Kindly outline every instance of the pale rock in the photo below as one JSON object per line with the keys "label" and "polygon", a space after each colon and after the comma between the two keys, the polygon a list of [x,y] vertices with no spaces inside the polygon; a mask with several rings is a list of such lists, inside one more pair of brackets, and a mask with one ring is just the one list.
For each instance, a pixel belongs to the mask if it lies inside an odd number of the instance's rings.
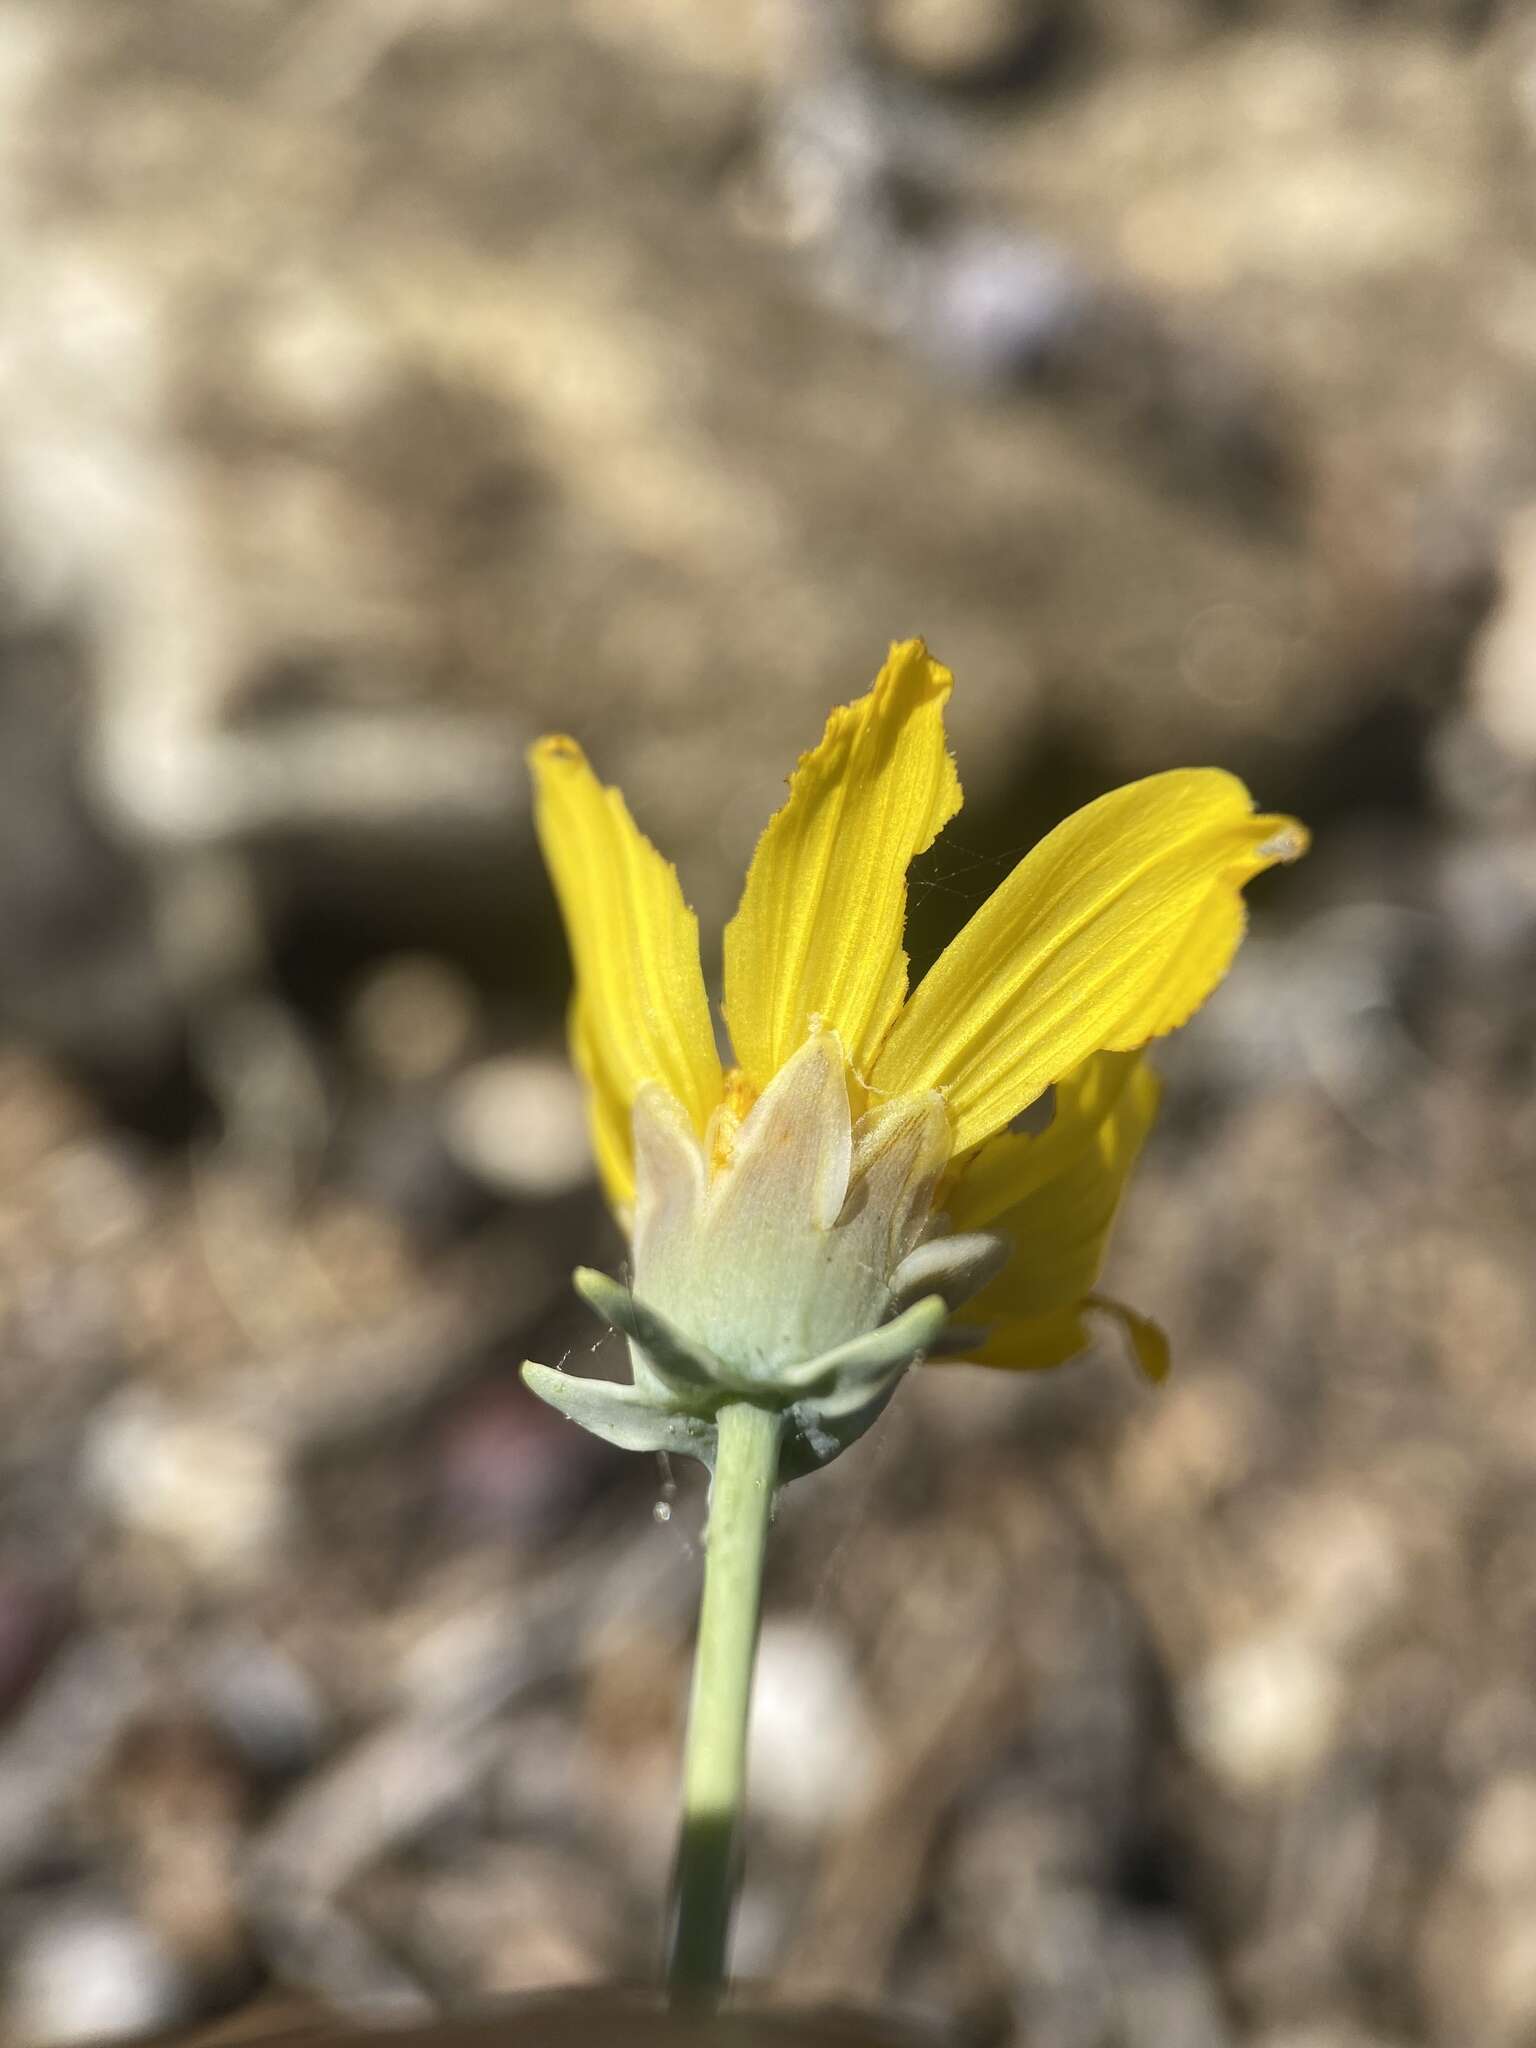
{"label": "pale rock", "polygon": [[478,1021],[475,991],[467,977],[444,960],[429,955],[411,954],[391,957],[367,977],[352,999],[347,1020],[349,1040],[359,1056],[382,1081],[398,1086],[429,1081],[453,1069],[468,1052]]}
{"label": "pale rock", "polygon": [[468,1069],[450,1089],[443,1110],[444,1133],[459,1164],[499,1192],[525,1199],[548,1199],[571,1191],[591,1177],[591,1152],[582,1090],[567,1061],[552,1055],[520,1054],[486,1060]]}
{"label": "pale rock", "polygon": [[95,1901],[71,1900],[41,1915],[22,1938],[9,1960],[5,2013],[7,2038],[22,2048],[50,2048],[53,2043],[129,2038],[164,2028],[177,2017],[183,1990],[169,1956],[145,1928],[116,1907]]}
{"label": "pale rock", "polygon": [[1341,1681],[1335,1668],[1307,1636],[1287,1630],[1236,1644],[1213,1655],[1181,1697],[1181,1714],[1188,1740],[1205,1765],[1230,1786],[1244,1793],[1262,1793],[1306,1778],[1327,1751],[1343,1704]]}
{"label": "pale rock", "polygon": [[100,1506],[124,1528],[168,1547],[188,1570],[217,1583],[240,1584],[260,1578],[281,1552],[295,1515],[282,1447],[239,1421],[178,1408],[151,1390],[136,1387],[108,1402],[94,1419],[83,1451],[86,1485]]}
{"label": "pale rock", "polygon": [[879,1746],[843,1638],[808,1621],[783,1619],[766,1624],[760,1644],[749,1741],[749,1772],[753,1810],[790,1836],[812,1838],[857,1807],[869,1788]]}

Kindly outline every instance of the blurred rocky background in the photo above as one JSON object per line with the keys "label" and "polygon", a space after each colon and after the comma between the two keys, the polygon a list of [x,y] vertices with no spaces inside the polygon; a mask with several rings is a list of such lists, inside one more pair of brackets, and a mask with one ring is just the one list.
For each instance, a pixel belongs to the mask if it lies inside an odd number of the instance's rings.
{"label": "blurred rocky background", "polygon": [[1515,0],[61,0],[0,0],[0,2035],[20,2048],[211,2021],[238,2008],[418,2013],[532,1985],[646,1975],[657,1954],[702,1506],[696,1474],[623,1461],[524,1399],[515,1367],[596,1347],[565,1280],[577,1258],[616,1260],[561,1050],[564,952],[531,843],[520,750],[550,725],[577,732],[668,852],[715,930],[786,770],[897,636],[920,631],[959,673],[953,736],[971,803],[916,885],[917,952],[931,952],[1040,829],[1109,782],[1184,761],[1221,761],[1315,826],[1312,859],[1255,891],[1255,935],[1221,997],[1165,1055],[1169,1105],[1115,1247],[1112,1286],[1169,1326],[1178,1366],[1154,1397],[1114,1349],[1038,1382],[934,1370],[835,1471],[782,1504],[763,1649],[742,1965],[789,1996],[891,2003],[1005,2048],[1518,2048],[1536,2033],[1536,18]]}

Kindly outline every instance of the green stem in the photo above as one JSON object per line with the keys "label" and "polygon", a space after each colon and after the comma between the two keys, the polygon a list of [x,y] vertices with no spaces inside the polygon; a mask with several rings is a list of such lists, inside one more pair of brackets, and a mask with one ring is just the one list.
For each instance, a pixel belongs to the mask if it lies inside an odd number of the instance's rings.
{"label": "green stem", "polygon": [[668,1979],[673,1992],[717,1991],[725,1984],[729,1935],[739,1871],[738,1827],[744,1799],[747,1730],[760,1609],[764,1551],[778,1472],[782,1416],[745,1400],[724,1405],[718,1413],[718,1444],[711,1496],[703,1588],[683,1768],[683,1806],[674,1883],[675,1918]]}

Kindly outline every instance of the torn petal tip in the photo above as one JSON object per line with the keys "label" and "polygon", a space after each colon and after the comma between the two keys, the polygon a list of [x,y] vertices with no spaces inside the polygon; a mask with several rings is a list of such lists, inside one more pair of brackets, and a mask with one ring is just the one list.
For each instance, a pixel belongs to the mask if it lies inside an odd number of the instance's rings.
{"label": "torn petal tip", "polygon": [[1171,1345],[1166,1333],[1158,1323],[1110,1297],[1095,1294],[1088,1297],[1085,1304],[1118,1324],[1131,1348],[1138,1368],[1149,1383],[1159,1384],[1166,1379],[1171,1368]]}
{"label": "torn petal tip", "polygon": [[1259,857],[1267,861],[1288,864],[1300,859],[1309,849],[1311,835],[1299,821],[1287,819],[1280,822],[1279,828],[1260,844],[1258,851]]}

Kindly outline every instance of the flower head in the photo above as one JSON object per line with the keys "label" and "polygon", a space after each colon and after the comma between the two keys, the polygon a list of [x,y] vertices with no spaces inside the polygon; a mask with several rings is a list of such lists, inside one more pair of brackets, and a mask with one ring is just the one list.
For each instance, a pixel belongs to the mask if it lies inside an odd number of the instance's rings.
{"label": "flower head", "polygon": [[[1108,793],[1067,819],[1026,855],[910,991],[903,941],[909,867],[958,811],[962,797],[942,726],[952,678],[918,640],[895,645],[868,695],[834,711],[757,846],[739,909],[724,933],[724,1013],[734,1064],[722,1063],[700,961],[697,926],[673,869],[638,831],[618,791],[601,787],[574,740],[547,737],[532,749],[539,832],[574,958],[571,1049],[587,1086],[595,1151],[606,1190],[632,1241],[631,1286],[579,1273],[586,1298],[630,1338],[634,1384],[616,1386],[525,1368],[535,1390],[614,1441],[710,1456],[715,1408],[744,1394],[788,1409],[786,1470],[825,1461],[869,1424],[909,1364],[935,1355],[1003,1367],[1051,1367],[1083,1349],[1095,1307],[1118,1314],[1149,1373],[1167,1363],[1160,1331],[1094,1293],[1114,1210],[1156,1109],[1157,1085],[1140,1049],[1187,1020],[1226,973],[1244,931],[1243,887],[1256,873],[1305,851],[1305,830],[1287,817],[1257,814],[1241,781],[1219,769],[1171,770]],[[1054,1116],[1037,1135],[1015,1130],[1016,1119],[1053,1088]]]}

